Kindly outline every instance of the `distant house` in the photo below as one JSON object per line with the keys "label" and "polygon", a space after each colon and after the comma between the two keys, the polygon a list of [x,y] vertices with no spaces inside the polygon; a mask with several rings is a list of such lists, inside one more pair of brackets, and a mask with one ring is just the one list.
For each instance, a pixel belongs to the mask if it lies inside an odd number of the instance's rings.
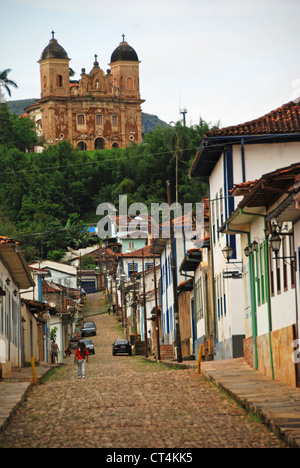
{"label": "distant house", "polygon": [[[182,355],[194,354],[197,360],[200,345],[203,345],[203,355],[211,359],[214,357],[215,323],[213,300],[213,288],[210,245],[209,206],[208,200],[203,200],[204,206],[204,231],[196,236],[193,248],[187,251],[180,266],[180,271],[187,276],[185,281],[178,285],[179,295],[179,309],[180,329],[182,345]],[[204,234],[204,238],[200,237]]]}
{"label": "distant house", "polygon": [[48,270],[51,276],[53,282],[72,289],[77,289],[77,267],[72,265],[48,260],[45,260],[40,262],[30,264],[29,267],[33,268],[44,269]]}
{"label": "distant house", "polygon": [[22,309],[22,363],[21,361],[22,367],[31,363],[31,358],[34,358],[35,362],[50,362],[49,355],[50,344],[49,341],[49,333],[46,332],[50,330],[50,319],[49,310],[50,306],[46,303],[28,299],[21,299]]}
{"label": "distant house", "polygon": [[[176,347],[175,341],[176,335],[175,308],[175,303],[172,266],[171,243],[169,238],[155,239],[154,246],[155,251],[160,255],[160,261],[161,271],[160,275],[161,279],[161,301],[161,345],[175,345],[174,351]],[[181,216],[173,220],[174,232],[176,232],[176,229],[180,230],[181,235],[177,237],[175,233],[174,246],[174,252],[176,268],[176,279],[177,286],[189,279],[186,272],[180,270],[180,266],[187,252],[195,246],[189,232],[187,233],[184,228],[185,216]]]}
{"label": "distant house", "polygon": [[17,367],[21,367],[22,363],[22,324],[21,307],[20,290],[29,288],[34,286],[34,282],[21,250],[19,244],[13,240],[0,235],[0,363],[2,368],[2,372],[10,371],[11,366]]}

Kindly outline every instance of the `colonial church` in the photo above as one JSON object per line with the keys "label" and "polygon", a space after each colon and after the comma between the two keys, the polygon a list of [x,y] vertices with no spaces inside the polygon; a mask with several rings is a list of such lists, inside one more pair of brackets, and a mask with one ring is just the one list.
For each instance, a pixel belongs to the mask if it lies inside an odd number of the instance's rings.
{"label": "colonial church", "polygon": [[25,110],[35,121],[38,134],[44,136],[46,144],[54,144],[64,139],[70,140],[74,146],[82,150],[87,150],[124,147],[129,146],[132,142],[141,143],[142,139],[141,118],[141,104],[145,101],[140,98],[139,81],[139,60],[136,52],[125,40],[123,34],[123,40],[111,55],[110,68],[105,72],[100,68],[97,55],[95,55],[92,70],[88,73],[84,67],[81,71],[81,79],[77,81],[70,81],[70,59],[66,51],[56,40],[52,31],[52,37],[42,53],[40,59],[41,99],[33,105],[29,106]]}

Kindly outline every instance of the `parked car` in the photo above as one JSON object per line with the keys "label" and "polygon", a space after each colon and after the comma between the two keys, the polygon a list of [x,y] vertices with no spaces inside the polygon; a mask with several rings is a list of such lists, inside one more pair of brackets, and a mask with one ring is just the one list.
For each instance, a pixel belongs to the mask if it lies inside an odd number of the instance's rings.
{"label": "parked car", "polygon": [[113,350],[112,354],[115,356],[117,354],[128,354],[130,357],[132,354],[132,348],[129,341],[124,339],[117,339],[113,344]]}
{"label": "parked car", "polygon": [[95,335],[96,335],[96,326],[94,322],[85,322],[83,325],[81,332],[82,337],[86,336]]}
{"label": "parked car", "polygon": [[86,339],[84,340],[80,340],[79,343],[82,342],[84,343],[87,349],[89,354],[95,354],[95,351],[94,344],[91,339]]}

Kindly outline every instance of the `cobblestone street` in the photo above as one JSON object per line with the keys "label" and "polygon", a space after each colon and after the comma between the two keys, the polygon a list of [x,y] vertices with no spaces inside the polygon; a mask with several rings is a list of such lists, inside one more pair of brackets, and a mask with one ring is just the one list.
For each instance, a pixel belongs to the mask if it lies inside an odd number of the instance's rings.
{"label": "cobblestone street", "polygon": [[[282,447],[282,443],[259,422],[248,415],[214,386],[192,370],[181,370],[171,369],[161,364],[152,363],[135,356],[112,356],[112,342],[122,334],[113,315],[98,315],[93,318],[97,326],[97,336],[93,337],[96,351],[95,357],[90,355],[85,382],[77,379],[77,367],[73,362],[74,354],[63,367],[58,368],[41,384],[33,387],[24,403],[20,406],[6,430],[0,436],[0,448],[37,447],[54,448],[58,447],[75,448],[172,448],[183,449],[199,447],[215,448],[232,447]],[[94,309],[91,302],[90,314],[99,311],[99,302]]]}

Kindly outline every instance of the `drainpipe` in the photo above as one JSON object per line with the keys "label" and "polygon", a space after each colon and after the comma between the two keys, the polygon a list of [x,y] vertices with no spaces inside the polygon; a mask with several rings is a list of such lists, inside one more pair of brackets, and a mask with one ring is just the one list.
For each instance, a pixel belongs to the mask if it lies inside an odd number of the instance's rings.
{"label": "drainpipe", "polygon": [[[269,279],[270,277],[269,269],[268,248],[268,244],[267,239],[265,239],[263,245],[264,252],[265,272],[266,272],[265,277],[266,296],[267,300],[268,316],[268,327],[269,343],[270,361],[272,378],[274,381],[274,367],[272,350],[271,339],[272,324],[271,307],[270,283]],[[265,228],[266,226],[266,221],[265,223]]]}
{"label": "drainpipe", "polygon": [[[257,313],[256,302],[255,284],[254,273],[254,261],[253,254],[250,254],[249,259],[250,286],[251,305],[252,313],[252,338],[254,342],[254,347],[253,351],[254,357],[253,356],[254,364],[254,368],[258,370],[258,363],[257,340],[257,326],[256,311]],[[250,233],[247,234],[248,238],[248,244],[250,244]]]}
{"label": "drainpipe", "polygon": [[[265,275],[265,280],[266,294],[268,313],[268,329],[269,343],[270,361],[272,378],[274,381],[274,369],[273,356],[271,342],[272,321],[271,310],[270,282],[269,262],[268,255],[268,248],[267,239],[265,239],[263,246],[264,255]],[[255,362],[258,369],[257,342],[257,324],[256,313],[257,309],[256,304],[255,281],[254,274],[254,259],[252,253],[249,258],[250,274],[251,297],[251,301],[253,301],[252,314],[252,321],[253,337],[255,340]],[[246,213],[242,207],[239,213],[251,216],[260,217],[264,217],[264,226],[266,229],[266,216],[267,215],[247,212]],[[248,244],[250,244],[250,233],[248,233]]]}
{"label": "drainpipe", "polygon": [[241,158],[242,172],[242,176],[243,182],[246,182],[246,177],[245,164],[245,160],[244,143],[244,138],[242,138],[241,141]]}

